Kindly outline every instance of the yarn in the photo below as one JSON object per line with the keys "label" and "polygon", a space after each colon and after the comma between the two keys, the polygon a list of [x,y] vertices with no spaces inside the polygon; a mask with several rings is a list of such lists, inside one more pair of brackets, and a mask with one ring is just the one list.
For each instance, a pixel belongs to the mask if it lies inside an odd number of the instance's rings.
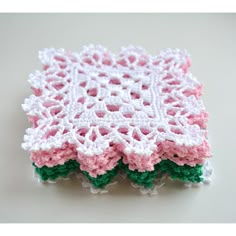
{"label": "yarn", "polygon": [[[157,177],[158,173],[158,171],[154,170],[155,171],[150,171],[140,172],[136,170],[133,170],[133,171],[129,169],[128,165],[121,163],[122,168],[124,169],[128,177],[129,178],[137,184],[143,186],[145,186],[147,188],[151,188],[153,185],[153,180]],[[156,166],[159,165],[158,163]]]}
{"label": "yarn", "polygon": [[57,165],[53,167],[49,167],[45,166],[39,168],[39,167],[35,165],[35,163],[31,164],[35,167],[35,171],[39,176],[42,181],[53,180],[55,180],[60,177],[67,177],[69,173],[71,173],[78,169],[79,167],[79,163],[74,160],[70,160],[61,165]]}
{"label": "yarn", "polygon": [[149,55],[143,48],[131,46],[124,48],[116,55],[99,45],[88,45],[80,53],[68,52],[63,49],[45,49],[39,52],[39,57],[43,65],[43,71],[37,71],[30,75],[29,81],[34,94],[27,98],[22,106],[33,126],[27,129],[22,147],[30,152],[31,160],[39,167],[46,166],[50,167],[63,164],[69,160],[75,160],[79,162],[83,170],[88,172],[94,178],[116,167],[120,155],[123,156],[124,163],[128,164],[130,170],[147,171],[154,171],[154,166],[164,159],[168,159],[179,165],[186,164],[192,166],[204,163],[205,159],[211,156],[210,149],[206,136],[206,124],[208,117],[200,97],[202,92],[202,86],[188,70],[191,63],[189,54],[186,50],[174,49],[164,49],[157,55]]}
{"label": "yarn", "polygon": [[180,180],[184,182],[189,182],[198,183],[202,181],[203,181],[202,174],[203,176],[202,165],[197,165],[193,167],[186,165],[180,166],[173,162],[169,160],[164,160],[159,163],[159,164],[155,166],[155,170],[160,172],[163,174],[167,173],[168,174],[170,175],[172,179],[176,179]]}
{"label": "yarn", "polygon": [[[104,175],[99,175],[95,178],[89,175],[89,173],[85,171],[82,172],[92,184],[95,188],[103,188],[112,181],[113,178],[117,175],[120,170],[124,170],[129,178],[137,184],[146,188],[150,188],[153,187],[153,182],[159,175],[159,177],[164,174],[168,174],[172,179],[177,179],[186,182],[198,183],[203,181],[203,173],[201,165],[196,165],[195,167],[191,167],[187,165],[180,166],[168,160],[164,160],[159,163],[155,165],[155,171],[150,171],[140,172],[136,170],[133,171],[129,169],[128,165],[125,164],[120,160],[117,166],[111,170],[107,171]],[[64,177],[68,176],[68,174],[78,170],[80,165],[79,163],[74,160],[69,160],[63,165],[59,165],[51,167],[44,166],[40,168],[33,163],[36,172],[40,177],[42,181],[55,180],[60,177]]]}
{"label": "yarn", "polygon": [[[207,136],[207,126],[208,114],[201,99],[202,91],[202,86],[189,71],[191,63],[190,56],[186,50],[174,49],[164,49],[157,55],[150,55],[143,48],[131,46],[124,48],[116,55],[99,45],[90,45],[83,48],[81,52],[68,52],[63,49],[48,48],[39,52],[39,58],[43,65],[43,70],[30,74],[29,81],[34,94],[27,98],[22,106],[27,115],[32,127],[27,129],[22,147],[29,152],[36,172],[43,181],[54,180],[80,170],[92,184],[96,188],[104,188],[121,170],[125,171],[128,177],[138,185],[149,189],[153,187],[154,180],[166,174],[185,183],[198,183],[203,181],[203,165],[211,154]],[[207,176],[211,174],[206,166],[205,171]]]}
{"label": "yarn", "polygon": [[164,174],[168,174],[172,179],[177,179],[184,182],[190,182],[197,183],[203,181],[202,174],[203,174],[202,169],[202,165],[197,165],[193,167],[187,165],[179,166],[173,162],[169,160],[164,160],[159,163],[155,165],[155,169],[154,171],[150,171],[140,172],[136,170],[133,171],[128,168],[128,165],[122,165],[123,168],[127,174],[127,176],[137,184],[140,185],[147,187],[145,188],[149,188],[153,187],[153,181],[156,177]]}
{"label": "yarn", "polygon": [[82,171],[83,173],[92,184],[94,187],[99,188],[103,188],[112,181],[112,180],[118,173],[120,166],[118,165],[113,169],[108,171],[104,174],[103,175],[99,175],[95,178],[89,175],[89,173],[85,171]]}

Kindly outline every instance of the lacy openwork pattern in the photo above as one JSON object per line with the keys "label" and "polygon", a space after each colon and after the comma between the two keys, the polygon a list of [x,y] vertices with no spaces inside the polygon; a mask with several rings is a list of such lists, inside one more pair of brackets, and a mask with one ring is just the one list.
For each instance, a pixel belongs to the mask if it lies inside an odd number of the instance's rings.
{"label": "lacy openwork pattern", "polygon": [[190,65],[188,52],[177,49],[165,49],[157,56],[148,55],[143,49],[135,47],[122,48],[121,52],[117,55],[112,54],[106,49],[100,46],[83,47],[82,53],[68,53],[61,49],[46,49],[40,52],[39,57],[44,66],[44,72],[37,71],[30,75],[29,82],[36,93],[25,100],[23,107],[33,122],[35,126],[26,130],[24,148],[31,151],[44,150],[61,147],[65,143],[75,144],[78,151],[87,155],[97,155],[102,153],[113,143],[123,146],[125,154],[133,152],[142,155],[151,155],[156,148],[156,143],[169,140],[178,145],[195,146],[204,142],[206,132],[203,128],[204,124],[199,124],[197,118],[205,113],[204,106],[199,98],[201,85],[187,70]]}
{"label": "lacy openwork pattern", "polygon": [[148,55],[144,49],[132,46],[123,48],[117,56],[101,46],[91,46],[86,47],[79,53],[73,53],[67,52],[63,49],[46,49],[39,52],[39,58],[44,66],[42,72],[38,71],[30,75],[29,81],[35,94],[24,100],[23,108],[34,127],[27,129],[24,138],[23,148],[30,151],[32,161],[39,167],[61,165],[70,160],[77,160],[80,164],[80,169],[85,170],[92,176],[102,175],[116,166],[121,157],[130,170],[149,171],[154,170],[154,165],[167,158],[179,165],[186,164],[192,166],[203,163],[205,158],[210,156],[209,147],[206,137],[206,128],[207,114],[200,98],[202,86],[188,71],[191,62],[187,51],[176,49],[167,49],[162,51],[156,56]]}

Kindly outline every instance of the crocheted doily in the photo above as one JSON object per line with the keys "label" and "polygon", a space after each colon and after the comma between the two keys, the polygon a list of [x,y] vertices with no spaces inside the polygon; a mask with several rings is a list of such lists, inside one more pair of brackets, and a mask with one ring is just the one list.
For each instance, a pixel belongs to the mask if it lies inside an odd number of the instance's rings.
{"label": "crocheted doily", "polygon": [[[171,159],[176,160],[182,165],[186,163],[193,166],[197,163],[203,163],[203,159],[210,155],[206,135],[206,128],[207,114],[200,98],[202,86],[188,71],[190,64],[190,56],[185,50],[173,49],[162,50],[157,56],[149,55],[143,48],[130,46],[126,48],[122,48],[119,54],[115,55],[103,47],[91,45],[82,49],[81,53],[68,52],[63,49],[45,49],[39,52],[39,57],[44,67],[44,71],[37,71],[30,75],[29,81],[35,94],[24,100],[23,108],[34,126],[26,130],[22,147],[32,153],[44,151],[63,149],[67,144],[80,155],[79,160],[83,158],[82,155],[89,157],[101,155],[107,152],[112,153],[114,145],[126,159],[132,154],[133,159],[141,156],[145,158],[154,157],[150,168],[146,166],[142,169],[149,169],[160,160],[160,156]],[[45,162],[37,165],[45,164],[51,166]],[[75,158],[72,153],[70,158]],[[142,170],[141,163],[139,167]]]}

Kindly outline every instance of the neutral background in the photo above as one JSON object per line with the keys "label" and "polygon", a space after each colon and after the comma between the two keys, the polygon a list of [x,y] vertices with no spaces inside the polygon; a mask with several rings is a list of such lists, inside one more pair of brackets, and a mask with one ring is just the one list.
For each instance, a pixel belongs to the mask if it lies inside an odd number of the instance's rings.
{"label": "neutral background", "polygon": [[[235,75],[236,61],[236,15],[232,14],[0,14],[0,80],[1,84],[0,103],[0,199],[0,222],[236,222],[236,188],[235,125],[236,79]],[[80,50],[82,46],[90,43],[101,44],[118,53],[120,46],[126,46],[130,44],[139,45],[147,49],[148,53],[155,54],[162,48],[171,47],[186,48],[192,56],[193,65],[191,70],[204,85],[204,93],[203,100],[210,114],[209,129],[209,136],[213,153],[212,164],[214,168],[214,176],[212,185],[189,189],[177,184],[170,184],[159,190],[159,195],[151,197],[141,195],[126,182],[114,187],[110,193],[105,195],[91,195],[88,189],[82,188],[80,181],[75,180],[49,185],[40,184],[32,178],[32,169],[28,154],[21,149],[24,131],[29,125],[21,106],[25,97],[29,96],[31,92],[27,80],[29,73],[41,68],[37,56],[38,49],[49,47],[63,47],[69,50]]]}

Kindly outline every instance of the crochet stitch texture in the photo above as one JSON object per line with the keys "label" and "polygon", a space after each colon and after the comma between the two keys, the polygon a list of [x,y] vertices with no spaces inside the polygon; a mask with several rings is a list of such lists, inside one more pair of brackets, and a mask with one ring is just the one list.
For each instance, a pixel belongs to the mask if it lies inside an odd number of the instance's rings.
{"label": "crochet stitch texture", "polygon": [[202,181],[201,174],[201,168],[206,158],[210,157],[210,148],[206,137],[207,133],[206,126],[208,116],[200,97],[202,93],[202,85],[188,72],[191,62],[189,54],[185,50],[173,49],[162,50],[158,56],[149,55],[143,48],[130,46],[123,49],[116,55],[99,45],[95,46],[91,45],[86,47],[79,53],[71,53],[61,49],[45,49],[39,52],[39,57],[43,65],[43,71],[37,71],[29,76],[29,81],[34,94],[27,98],[22,106],[33,126],[27,129],[22,147],[29,152],[37,173],[41,176],[42,180],[55,179],[60,176],[65,176],[77,169],[81,169],[87,178],[97,187],[104,187],[117,173],[119,169],[124,169],[129,177],[137,183],[149,187],[158,173],[168,173],[173,177],[183,181],[198,182]]}

